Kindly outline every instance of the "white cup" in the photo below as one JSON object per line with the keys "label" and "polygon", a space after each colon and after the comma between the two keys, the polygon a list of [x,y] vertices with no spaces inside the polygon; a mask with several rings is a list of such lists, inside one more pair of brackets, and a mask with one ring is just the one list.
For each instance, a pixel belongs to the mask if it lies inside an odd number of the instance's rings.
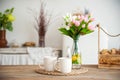
{"label": "white cup", "polygon": [[44,59],[43,63],[44,61],[44,67],[45,71],[54,71],[54,64],[57,59],[57,57],[49,56],[45,56]]}
{"label": "white cup", "polygon": [[55,66],[55,70],[60,71],[62,73],[70,73],[72,69],[72,62],[71,58],[62,57],[60,58],[59,58],[57,62],[56,62],[54,66]]}

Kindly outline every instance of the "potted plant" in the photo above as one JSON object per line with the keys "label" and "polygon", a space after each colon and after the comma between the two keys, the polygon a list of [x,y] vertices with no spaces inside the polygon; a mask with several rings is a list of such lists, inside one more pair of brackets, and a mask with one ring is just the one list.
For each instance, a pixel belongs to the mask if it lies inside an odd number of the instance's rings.
{"label": "potted plant", "polygon": [[12,22],[16,19],[15,18],[12,14],[14,10],[14,8],[10,8],[12,9],[7,9],[3,12],[4,13],[0,12],[0,48],[7,47],[6,33],[6,30],[10,31],[14,31],[13,30]]}

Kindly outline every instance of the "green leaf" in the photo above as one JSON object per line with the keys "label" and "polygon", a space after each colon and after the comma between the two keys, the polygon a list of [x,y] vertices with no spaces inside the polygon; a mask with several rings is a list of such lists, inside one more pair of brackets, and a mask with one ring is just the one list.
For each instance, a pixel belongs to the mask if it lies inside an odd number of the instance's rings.
{"label": "green leaf", "polygon": [[71,26],[70,29],[70,31],[73,33],[71,34],[75,34],[75,26]]}
{"label": "green leaf", "polygon": [[2,27],[1,21],[0,24],[0,31]]}
{"label": "green leaf", "polygon": [[11,10],[7,9],[6,8],[5,13],[7,13]]}
{"label": "green leaf", "polygon": [[10,30],[8,31],[13,31],[12,22],[8,22],[6,26],[6,29]]}
{"label": "green leaf", "polygon": [[80,26],[78,27],[79,33],[82,28],[82,26],[84,23],[84,19],[80,24]]}
{"label": "green leaf", "polygon": [[15,8],[11,8],[10,13],[13,13],[14,9]]}
{"label": "green leaf", "polygon": [[62,32],[62,34],[69,35],[68,30],[65,29],[65,28],[61,28],[58,30]]}
{"label": "green leaf", "polygon": [[85,23],[85,28],[87,29],[89,24],[90,23]]}
{"label": "green leaf", "polygon": [[94,32],[89,30],[85,33],[88,34]]}
{"label": "green leaf", "polygon": [[87,32],[86,28],[83,28],[81,31],[81,32],[86,33]]}
{"label": "green leaf", "polygon": [[2,13],[0,11],[0,17],[2,17]]}
{"label": "green leaf", "polygon": [[71,31],[64,28],[60,28],[59,31],[63,32],[61,33],[63,34],[72,38],[73,38],[74,35],[73,35]]}
{"label": "green leaf", "polygon": [[68,25],[68,22],[64,23],[67,25]]}

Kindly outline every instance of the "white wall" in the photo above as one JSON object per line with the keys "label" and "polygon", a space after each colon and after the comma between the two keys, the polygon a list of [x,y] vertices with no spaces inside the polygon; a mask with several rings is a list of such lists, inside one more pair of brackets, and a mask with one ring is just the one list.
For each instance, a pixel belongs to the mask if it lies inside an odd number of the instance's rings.
{"label": "white wall", "polygon": [[[62,16],[66,14],[68,12],[72,12],[78,10],[76,9],[84,10],[84,8],[85,8],[89,9],[92,14],[95,18],[96,19],[95,23],[100,23],[101,27],[105,28],[110,34],[118,34],[120,31],[120,14],[119,16],[120,12],[120,0],[46,0],[47,2],[47,8],[48,14],[52,12],[51,25],[48,26],[48,30],[46,36],[46,46],[49,46],[58,48],[62,49],[62,36],[58,30],[58,28],[62,26],[63,22]],[[16,19],[13,25],[14,27],[14,31],[12,32],[7,32],[7,38],[9,43],[15,40],[20,44],[22,44],[27,41],[35,41],[37,44],[38,37],[36,32],[34,28],[34,23],[33,14],[35,14],[35,12],[39,12],[40,4],[40,0],[0,0],[0,11],[4,11],[7,7],[8,8],[14,7],[15,8],[14,13],[14,14],[16,17]],[[120,46],[120,38],[113,38],[109,37],[108,40],[108,48],[112,48],[114,47],[119,48]],[[94,56],[93,54],[93,58],[95,58],[95,62],[92,60],[93,62],[88,61],[89,63],[97,63],[96,60],[97,58],[95,54]],[[33,9],[34,12],[32,14],[29,9]],[[85,56],[89,56],[91,54],[87,52]],[[96,37],[97,33],[94,33],[95,37],[92,38],[97,39]],[[92,45],[93,46],[97,49],[97,45]],[[89,44],[91,41],[89,40],[88,39]],[[102,44],[100,45],[104,46],[104,44]],[[87,38],[86,36],[85,38]],[[95,41],[97,41],[96,39]],[[96,54],[96,50],[95,53]]]}

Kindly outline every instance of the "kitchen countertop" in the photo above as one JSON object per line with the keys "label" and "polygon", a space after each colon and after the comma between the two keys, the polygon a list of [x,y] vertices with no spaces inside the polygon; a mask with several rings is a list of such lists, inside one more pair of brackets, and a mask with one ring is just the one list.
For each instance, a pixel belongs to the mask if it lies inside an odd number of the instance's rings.
{"label": "kitchen countertop", "polygon": [[34,71],[39,68],[38,65],[13,65],[15,66],[11,65],[1,65],[0,68],[0,80],[120,80],[120,70],[116,69],[117,70],[113,69],[99,69],[97,65],[82,65],[83,68],[87,68],[88,70],[88,72],[79,74],[80,75],[68,76],[57,76],[49,75],[39,74]]}

